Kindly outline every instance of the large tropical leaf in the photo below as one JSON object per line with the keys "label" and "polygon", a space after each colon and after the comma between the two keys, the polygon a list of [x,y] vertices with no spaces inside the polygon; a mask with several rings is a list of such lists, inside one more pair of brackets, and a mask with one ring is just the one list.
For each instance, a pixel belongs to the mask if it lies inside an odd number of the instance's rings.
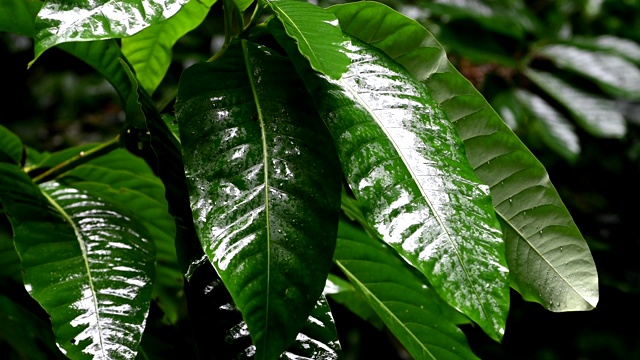
{"label": "large tropical leaf", "polygon": [[596,37],[584,37],[576,36],[571,39],[571,44],[580,47],[591,50],[595,50],[607,52],[627,59],[639,65],[640,65],[640,44],[629,39],[617,37],[612,35],[603,35]]}
{"label": "large tropical leaf", "polygon": [[174,15],[189,0],[124,0],[120,1],[106,0],[76,0],[72,1],[62,0],[50,0],[45,3],[38,13],[35,24],[35,56],[34,61],[46,50],[56,45],[66,42],[91,41],[95,40],[120,38],[132,35],[151,25],[158,23]]}
{"label": "large tropical leaf", "polygon": [[340,49],[345,39],[334,15],[319,7],[305,1],[287,0],[264,0],[269,5],[283,25],[288,35],[294,39],[301,54],[308,59],[313,68],[334,79],[338,79],[346,70],[350,60]]}
{"label": "large tropical leaf", "polygon": [[135,72],[141,85],[149,94],[153,93],[164,77],[170,65],[172,56],[172,48],[176,41],[199,25],[207,15],[211,6],[217,0],[190,0],[170,19],[148,27],[133,36],[122,39],[122,53],[126,56]]}
{"label": "large tropical leaf", "polygon": [[577,122],[586,130],[595,136],[610,138],[622,138],[626,133],[626,123],[624,118],[612,101],[586,92],[569,84],[550,73],[538,71],[531,69],[525,69],[524,74],[542,89],[550,95],[566,108]]}
{"label": "large tropical leaf", "polygon": [[384,327],[384,323],[371,306],[366,301],[364,297],[358,293],[353,285],[349,281],[337,276],[333,274],[329,274],[325,286],[323,290],[323,294],[332,300],[346,307],[350,311],[364,320],[367,321],[377,329],[381,329]]}
{"label": "large tropical leaf", "polygon": [[569,162],[575,162],[581,150],[578,137],[574,130],[573,125],[560,113],[543,99],[537,95],[523,89],[517,89],[515,95],[531,121],[531,126],[546,145]]}
{"label": "large tropical leaf", "polygon": [[265,48],[243,41],[232,44],[221,58],[212,63],[194,65],[185,72],[181,79],[176,108],[194,219],[203,248],[214,265],[242,313],[257,349],[256,357],[272,358],[283,352],[295,338],[321,293],[330,265],[335,242],[340,191],[339,169],[329,135],[312,111],[312,104],[300,82],[290,75],[291,65],[286,59]]}
{"label": "large tropical leaf", "polygon": [[[479,178],[490,186],[494,205],[501,224],[506,243],[511,285],[527,300],[537,302],[554,311],[589,310],[598,303],[598,281],[596,268],[588,247],[550,180],[544,167],[505,124],[471,83],[462,76],[448,60],[445,51],[433,36],[418,23],[382,5],[370,1],[330,7],[340,20],[344,31],[372,44],[383,50],[406,68],[426,85],[435,99],[453,122],[464,142],[467,157]],[[364,34],[370,23],[379,23],[378,36]]]}
{"label": "large tropical leaf", "polygon": [[632,100],[636,100],[640,99],[640,70],[636,65],[625,59],[619,56],[602,51],[595,51],[583,49],[574,46],[561,44],[551,44],[538,49],[536,53],[553,61],[558,67],[583,76],[593,81],[601,87],[603,91],[613,96],[618,96]]}
{"label": "large tropical leaf", "polygon": [[0,124],[0,162],[5,162],[15,164],[19,164],[22,158],[23,148],[22,142],[19,137],[10,131],[6,128]]}
{"label": "large tropical leaf", "polygon": [[356,289],[361,294],[398,339],[410,353],[414,359],[475,359],[463,333],[451,320],[460,319],[460,314],[445,304],[435,292],[419,277],[407,268],[407,264],[401,259],[388,246],[370,237],[363,231],[341,220],[334,260]]}
{"label": "large tropical leaf", "polygon": [[50,315],[57,343],[64,353],[72,359],[107,358],[135,359],[148,311],[154,276],[154,247],[147,229],[128,211],[88,192],[54,182],[44,183],[39,189],[16,165],[0,164],[0,200],[8,213],[14,230],[14,240],[24,271],[24,283],[28,291]]}
{"label": "large tropical leaf", "polygon": [[[338,81],[323,77],[297,60],[297,66],[315,100],[323,119],[333,136],[347,181],[360,204],[365,218],[383,240],[391,245],[412,264],[424,273],[438,294],[454,307],[473,319],[494,339],[502,338],[509,304],[508,272],[504,255],[504,245],[491,203],[487,186],[480,183],[465,157],[463,145],[455,129],[421,84],[382,52],[353,38],[345,51],[352,60],[348,72]],[[295,49],[274,22],[269,22],[270,27],[290,56],[295,57]]]}

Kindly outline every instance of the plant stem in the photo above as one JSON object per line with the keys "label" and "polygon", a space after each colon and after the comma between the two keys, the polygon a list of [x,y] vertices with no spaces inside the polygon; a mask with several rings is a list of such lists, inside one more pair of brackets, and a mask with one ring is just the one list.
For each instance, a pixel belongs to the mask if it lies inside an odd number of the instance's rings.
{"label": "plant stem", "polygon": [[94,148],[87,151],[82,151],[77,155],[49,169],[41,174],[34,177],[33,182],[37,184],[45,182],[53,179],[67,171],[85,163],[91,160],[106,154],[120,147],[120,137],[118,134],[116,137],[106,142],[101,144]]}

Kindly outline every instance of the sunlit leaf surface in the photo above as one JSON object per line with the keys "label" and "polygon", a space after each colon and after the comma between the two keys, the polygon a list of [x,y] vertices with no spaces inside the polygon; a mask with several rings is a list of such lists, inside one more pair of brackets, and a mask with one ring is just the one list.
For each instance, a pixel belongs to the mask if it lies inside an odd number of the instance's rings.
{"label": "sunlit leaf surface", "polygon": [[612,35],[602,35],[595,37],[582,37],[576,36],[571,39],[571,44],[588,49],[604,51],[613,54],[623,57],[637,64],[640,64],[640,44],[629,39],[617,37]]}
{"label": "sunlit leaf surface", "polygon": [[581,150],[578,137],[574,130],[573,125],[560,113],[539,96],[522,89],[518,89],[515,94],[521,105],[525,110],[538,134],[546,144],[547,146],[570,162],[575,162]]}
{"label": "sunlit leaf surface", "polygon": [[125,210],[85,191],[53,182],[43,184],[39,190],[30,179],[15,166],[0,163],[0,200],[9,214],[15,234],[14,241],[22,263],[25,287],[50,315],[58,346],[71,359],[113,358],[126,359],[135,358],[148,311],[154,276],[155,249],[146,228]]}
{"label": "sunlit leaf surface", "polygon": [[587,50],[568,45],[555,44],[542,47],[538,51],[539,55],[549,58],[552,61],[559,67],[581,75],[590,79],[599,85],[606,92],[614,96],[618,96],[634,100],[640,99],[640,70],[636,65],[621,57],[604,52]]}
{"label": "sunlit leaf surface", "polygon": [[410,353],[414,359],[477,359],[469,347],[463,333],[453,322],[462,316],[444,303],[434,291],[418,276],[410,271],[407,264],[395,254],[388,246],[370,237],[361,230],[341,220],[334,260],[360,294],[361,294],[398,339]]}
{"label": "sunlit leaf surface", "polygon": [[[499,117],[473,85],[458,72],[448,60],[444,49],[428,31],[418,23],[381,4],[368,1],[331,7],[341,22],[344,31],[357,37],[373,23],[382,24],[378,30],[381,35],[375,38],[362,37],[394,58],[425,84],[435,99],[453,122],[464,142],[467,157],[479,178],[490,186],[493,203],[502,226],[506,243],[511,285],[522,294],[526,300],[538,302],[555,311],[589,310],[598,303],[598,278],[594,262],[588,247],[551,182],[545,169]],[[391,31],[400,27],[403,31]],[[572,249],[563,253],[561,249]]]}
{"label": "sunlit leaf surface", "polygon": [[[425,274],[439,295],[454,307],[470,317],[495,339],[502,338],[509,302],[506,262],[504,258],[504,246],[487,187],[479,182],[465,158],[462,142],[446,116],[433,101],[424,87],[379,50],[354,39],[345,51],[353,61],[348,71],[338,82],[321,76],[298,61],[299,70],[315,100],[323,120],[333,135],[347,180],[362,208],[363,214],[382,239],[393,246],[400,254]],[[296,50],[281,34],[278,38],[292,57]]]}
{"label": "sunlit leaf surface", "polygon": [[626,124],[625,120],[612,101],[586,92],[569,84],[553,75],[546,72],[537,71],[530,69],[525,69],[524,74],[537,85],[568,109],[574,118],[582,127],[593,135],[602,137],[613,138],[620,138],[626,134]]}
{"label": "sunlit leaf surface", "polygon": [[208,13],[211,6],[217,0],[189,0],[176,15],[167,20],[149,27],[130,37],[122,39],[122,51],[132,66],[141,85],[149,94],[153,93],[164,77],[169,67],[172,57],[172,48],[176,41],[199,25]]}
{"label": "sunlit leaf surface", "polygon": [[338,21],[333,14],[317,6],[304,1],[286,0],[265,0],[269,5],[283,25],[288,35],[295,39],[300,53],[307,58],[314,69],[334,79],[338,79],[346,70],[350,60],[341,50],[342,43],[347,40],[343,37]]}
{"label": "sunlit leaf surface", "polygon": [[311,110],[313,106],[301,83],[291,75],[292,68],[288,60],[266,48],[242,41],[228,48],[223,57],[211,63],[194,65],[187,70],[181,80],[176,107],[194,219],[203,248],[214,265],[242,313],[257,349],[256,357],[272,358],[282,353],[295,339],[322,291],[330,265],[335,242],[340,193],[339,164],[329,135]]}
{"label": "sunlit leaf surface", "polygon": [[132,35],[153,24],[158,23],[176,14],[188,0],[124,0],[120,1],[106,0],[50,0],[45,3],[38,14],[35,24],[35,60],[46,50],[58,44],[66,42],[87,41],[106,39],[120,38]]}

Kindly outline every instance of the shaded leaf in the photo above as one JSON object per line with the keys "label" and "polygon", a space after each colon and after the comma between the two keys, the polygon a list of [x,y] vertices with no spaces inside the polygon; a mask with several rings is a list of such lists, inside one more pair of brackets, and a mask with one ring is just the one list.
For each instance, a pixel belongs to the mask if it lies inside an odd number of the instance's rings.
{"label": "shaded leaf", "polygon": [[38,12],[42,6],[42,2],[35,0],[36,1],[14,0],[4,0],[0,2],[0,31],[15,33],[31,37],[34,37],[34,21]]}
{"label": "shaded leaf", "polygon": [[544,100],[538,96],[523,89],[518,89],[515,93],[516,97],[532,122],[537,134],[541,137],[543,142],[555,152],[570,162],[575,162],[581,150],[578,137],[574,130],[573,126],[567,119]]}
{"label": "shaded leaf", "polygon": [[640,69],[632,63],[621,57],[600,51],[592,51],[578,48],[573,46],[558,44],[552,44],[538,49],[537,53],[553,61],[559,68],[564,69],[583,76],[593,81],[600,86],[603,91],[613,96],[621,97],[636,100],[640,99]]}
{"label": "shaded leaf", "polygon": [[[382,5],[370,1],[331,7],[346,32],[355,36],[370,23],[382,23],[385,17],[394,18],[389,23],[391,28],[402,28],[405,32],[398,34],[387,29],[378,30],[389,35],[372,44],[393,57],[425,84],[435,99],[453,122],[464,142],[467,157],[479,178],[490,186],[492,198],[505,237],[511,284],[527,301],[535,301],[554,311],[590,310],[598,303],[598,278],[594,262],[587,245],[549,178],[543,166],[505,124],[471,83],[461,75],[449,61],[443,48],[431,34],[418,23]],[[376,8],[365,17],[351,19],[353,13],[369,7]],[[561,254],[563,248],[572,251]]]}
{"label": "shaded leaf", "polygon": [[[347,181],[359,202],[367,222],[377,231],[378,235],[424,274],[442,298],[476,322],[495,340],[502,338],[509,302],[509,293],[504,248],[498,223],[493,212],[487,186],[480,183],[465,158],[463,145],[454,128],[423,86],[383,53],[353,38],[347,53],[353,61],[348,71],[338,82],[318,75],[298,60],[296,65],[316,103],[323,120],[333,136]],[[293,58],[296,54],[290,42],[269,22],[277,39]]]}
{"label": "shaded leaf", "polygon": [[37,16],[35,24],[35,56],[33,62],[46,50],[56,45],[67,42],[91,41],[98,40],[120,38],[132,35],[151,25],[161,22],[175,14],[189,0],[124,0],[116,2],[109,0],[78,0],[70,2],[63,0],[49,0],[43,6]]}
{"label": "shaded leaf", "polygon": [[283,352],[295,338],[322,291],[331,262],[339,208],[340,180],[338,162],[331,147],[331,142],[319,119],[314,117],[310,100],[299,81],[290,75],[292,69],[288,60],[263,47],[244,42],[231,45],[222,57],[213,63],[197,64],[187,69],[181,79],[176,108],[194,219],[203,248],[229,290],[237,307],[241,310],[257,349],[256,358],[272,358]]}
{"label": "shaded leaf", "polygon": [[0,200],[8,213],[15,233],[15,245],[21,259],[26,289],[50,315],[58,346],[72,359],[101,358],[134,358],[144,327],[149,305],[154,274],[154,247],[146,228],[125,210],[87,192],[53,182],[43,184],[39,190],[28,177],[15,166],[0,163],[0,180],[4,185],[0,190]]}
{"label": "shaded leaf", "polygon": [[23,146],[22,142],[18,136],[13,133],[4,126],[0,125],[0,162],[5,162],[15,164],[20,164],[21,160],[22,160]]}
{"label": "shaded leaf", "polygon": [[202,22],[208,13],[211,6],[217,0],[190,0],[172,17],[165,21],[150,26],[130,37],[122,39],[122,52],[126,57],[134,70],[141,85],[149,94],[153,93],[164,77],[169,67],[172,57],[172,48],[176,41],[195,28]]}
{"label": "shaded leaf", "polygon": [[459,320],[464,323],[464,317],[444,303],[436,293],[425,282],[410,271],[407,264],[402,260],[389,248],[348,223],[341,221],[334,260],[360,294],[361,294],[394,334],[410,353],[414,359],[476,359],[468,345],[464,334],[452,321]]}
{"label": "shaded leaf", "polygon": [[617,109],[615,105],[612,101],[586,92],[574,87],[553,75],[549,73],[537,71],[530,69],[525,69],[524,74],[542,89],[550,95],[567,109],[578,123],[586,130],[594,136],[609,138],[622,138],[626,133],[626,123],[622,115]]}
{"label": "shaded leaf", "polygon": [[14,246],[13,239],[13,233],[3,208],[0,205],[0,278],[10,279],[21,285],[22,281],[22,277],[21,273],[20,260]]}
{"label": "shaded leaf", "polygon": [[348,281],[341,278],[333,274],[329,274],[323,292],[323,294],[332,300],[346,307],[350,311],[364,320],[367,321],[376,328],[380,330],[384,327],[384,323],[381,318],[377,315],[373,309]]}
{"label": "shaded leaf", "polygon": [[286,33],[296,41],[300,53],[307,58],[314,69],[334,79],[338,79],[347,70],[350,60],[342,51],[342,45],[346,40],[343,36],[337,20],[334,15],[324,9],[304,1],[288,0],[265,0],[284,26]]}

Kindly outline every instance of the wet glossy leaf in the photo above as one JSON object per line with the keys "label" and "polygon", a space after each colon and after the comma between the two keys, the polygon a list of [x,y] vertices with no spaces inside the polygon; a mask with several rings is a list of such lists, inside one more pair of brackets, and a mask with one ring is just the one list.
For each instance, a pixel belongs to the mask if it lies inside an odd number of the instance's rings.
{"label": "wet glossy leaf", "polygon": [[67,42],[90,41],[96,40],[120,38],[132,35],[151,25],[159,23],[176,14],[188,0],[122,0],[117,2],[110,0],[50,0],[45,3],[38,14],[35,24],[35,56],[34,61],[46,50],[56,45]]}
{"label": "wet glossy leaf", "polygon": [[15,244],[22,261],[25,286],[30,293],[50,315],[58,346],[72,359],[106,358],[131,359],[135,357],[144,326],[151,296],[155,253],[152,241],[145,227],[125,210],[85,191],[53,182],[43,184],[40,189],[16,166],[0,163],[0,180],[4,184],[0,191],[0,200],[9,214],[15,234]]}
{"label": "wet glossy leaf", "polygon": [[176,41],[195,28],[201,23],[208,13],[211,6],[217,0],[190,0],[170,19],[148,27],[133,36],[122,39],[122,52],[128,59],[141,85],[149,94],[153,93],[164,77],[169,67],[172,57],[172,48]]}
{"label": "wet glossy leaf", "polygon": [[621,57],[600,51],[593,51],[582,49],[568,45],[555,44],[542,47],[538,51],[539,55],[546,57],[555,63],[559,68],[567,70],[583,76],[593,81],[601,87],[603,91],[613,96],[617,96],[634,100],[640,99],[640,70],[636,65]]}
{"label": "wet glossy leaf", "polygon": [[421,279],[409,270],[406,263],[395,254],[389,247],[375,239],[371,239],[365,232],[341,220],[334,260],[360,294],[361,294],[398,339],[410,353],[414,359],[477,359],[468,346],[465,335],[452,321],[465,319],[461,315],[444,303],[436,293]]}
{"label": "wet glossy leaf", "polygon": [[537,71],[530,69],[525,69],[524,74],[542,89],[569,110],[574,119],[586,130],[595,136],[610,138],[622,138],[626,133],[626,124],[625,120],[612,101],[586,92],[567,83],[550,73]]}
{"label": "wet glossy leaf", "polygon": [[22,142],[19,137],[6,128],[0,124],[0,162],[5,162],[15,164],[19,164],[22,158],[23,147]]}
{"label": "wet glossy leaf", "polygon": [[516,97],[527,114],[533,126],[536,130],[536,134],[540,136],[543,142],[555,152],[570,162],[575,162],[581,150],[578,137],[574,130],[573,125],[560,113],[539,96],[522,89],[518,89],[515,93]]}
{"label": "wet glossy leaf", "polygon": [[[356,36],[370,23],[384,24],[385,17],[393,27],[377,30],[388,35],[371,43],[394,58],[425,84],[435,99],[453,122],[464,142],[467,158],[482,181],[490,185],[492,198],[505,238],[510,275],[511,286],[521,293],[526,300],[538,302],[555,311],[591,310],[598,302],[598,278],[594,262],[588,247],[550,180],[544,167],[504,123],[472,84],[459,73],[448,60],[445,51],[433,36],[418,23],[384,6],[371,2],[361,2],[331,8],[340,20],[344,31]],[[350,20],[355,12],[368,15]],[[368,7],[376,9],[370,12],[359,12]],[[388,31],[401,27],[403,32]],[[567,253],[562,253],[560,249],[572,249]]]}
{"label": "wet glossy leaf", "polygon": [[334,79],[338,79],[347,70],[350,60],[341,50],[342,44],[345,40],[340,29],[338,22],[334,15],[319,7],[304,1],[288,0],[265,0],[283,24],[287,34],[295,40],[300,53],[307,58],[314,69]]}
{"label": "wet glossy leaf", "polygon": [[38,1],[10,0],[4,0],[0,2],[0,31],[3,31],[15,33],[31,37],[34,35],[34,20],[38,12],[42,6],[42,2]]}
{"label": "wet glossy leaf", "polygon": [[159,179],[155,177],[143,160],[135,157],[124,150],[118,150],[65,173],[60,181],[69,186],[89,192],[113,203],[123,204],[139,218],[148,230],[156,246],[156,271],[161,274],[154,284],[153,298],[157,300],[160,307],[164,312],[168,322],[177,322],[177,308],[180,302],[179,295],[182,291],[183,285],[183,278],[177,263],[174,241],[175,231],[175,225],[173,219],[167,211],[168,206],[164,196],[165,189]]}
{"label": "wet glossy leaf", "polygon": [[[339,81],[330,80],[305,67],[303,61],[296,62],[327,127],[333,135],[347,180],[361,206],[364,216],[380,237],[425,274],[441,297],[476,322],[494,339],[500,339],[503,333],[509,302],[506,262],[504,258],[504,245],[486,185],[481,184],[466,160],[462,143],[453,126],[432,99],[425,88],[402,68],[377,49],[354,39],[345,51],[353,61],[348,71]],[[291,56],[295,56],[295,51],[285,37],[271,24],[278,39]]]}
{"label": "wet glossy leaf", "polygon": [[283,352],[295,338],[321,293],[331,263],[339,208],[340,180],[338,164],[329,135],[312,111],[312,104],[300,82],[291,75],[292,68],[288,60],[265,48],[243,41],[228,48],[223,57],[212,63],[194,65],[185,72],[181,79],[176,108],[194,219],[203,248],[229,290],[237,307],[241,310],[257,349],[257,358],[272,358]]}

